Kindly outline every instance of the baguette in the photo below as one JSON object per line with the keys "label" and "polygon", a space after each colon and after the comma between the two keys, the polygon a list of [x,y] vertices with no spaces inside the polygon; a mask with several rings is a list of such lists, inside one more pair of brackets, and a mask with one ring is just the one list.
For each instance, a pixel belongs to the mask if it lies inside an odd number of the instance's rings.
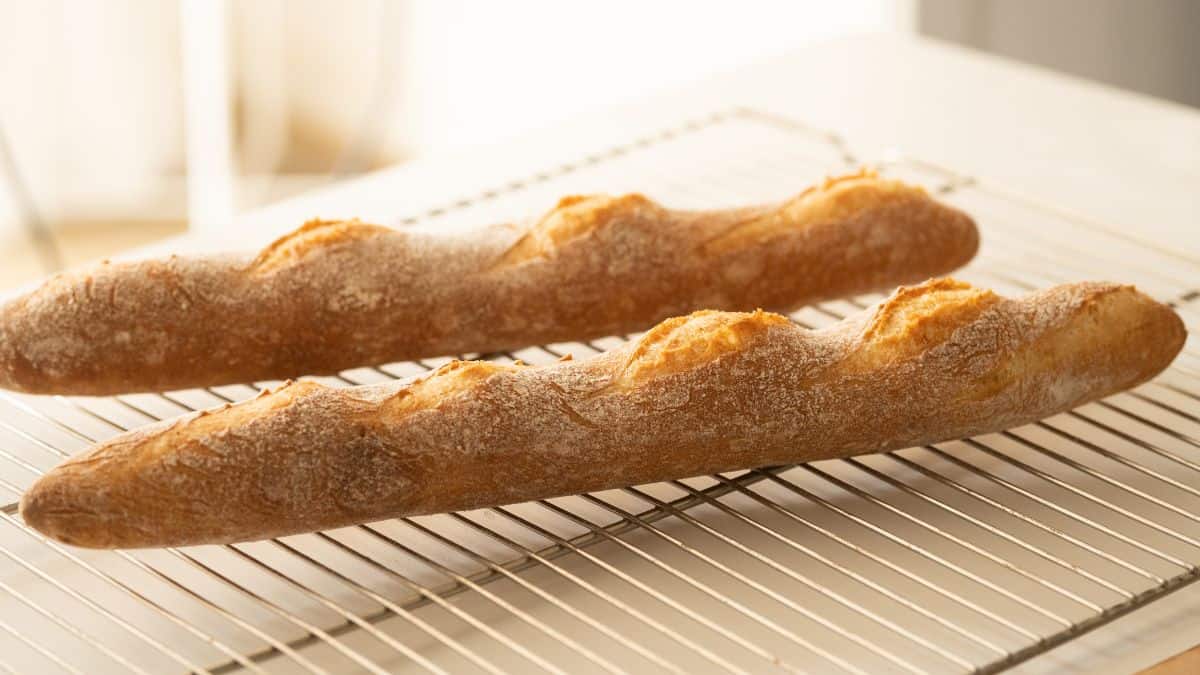
{"label": "baguette", "polygon": [[270,245],[255,257],[217,256],[109,264],[62,276],[0,309],[0,386],[33,393],[104,395],[131,391],[166,390],[332,373],[349,368],[447,354],[495,351],[644,330],[659,320],[697,310],[792,309],[814,301],[888,288],[948,272],[970,261],[978,247],[978,232],[968,215],[933,200],[922,189],[863,173],[827,181],[782,204],[720,211],[673,211],[639,195],[568,197],[529,228],[501,225],[458,236],[399,231],[355,221],[313,221]]}
{"label": "baguette", "polygon": [[26,523],[54,539],[84,547],[149,547],[253,540],[395,517],[468,509],[759,466],[787,464],[896,449],[1003,429],[1042,418],[1143,382],[1167,367],[1187,337],[1178,315],[1130,287],[1101,283],[1066,284],[1013,301],[947,278],[899,290],[884,303],[828,328],[808,331],[775,314],[704,311],[663,322],[636,341],[588,360],[537,367],[456,361],[417,381],[336,389],[301,380],[247,402],[139,429],[99,444],[47,473],[23,497],[20,508]]}

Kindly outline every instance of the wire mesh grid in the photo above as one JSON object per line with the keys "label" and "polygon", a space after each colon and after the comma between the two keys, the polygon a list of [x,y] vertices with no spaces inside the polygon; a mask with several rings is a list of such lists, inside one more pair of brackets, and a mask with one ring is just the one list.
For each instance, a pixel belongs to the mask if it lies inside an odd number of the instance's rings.
{"label": "wire mesh grid", "polygon": [[[0,489],[6,496],[0,535],[0,669],[12,672],[597,672],[601,671],[998,672],[1196,580],[1200,574],[1200,353],[1191,334],[1200,313],[1196,262],[1130,240],[1109,228],[923,162],[895,158],[877,163],[883,172],[923,183],[976,216],[983,233],[983,251],[959,276],[1011,295],[1070,279],[1111,278],[1131,282],[1178,309],[1190,329],[1185,351],[1170,370],[1148,385],[1025,427],[921,448],[790,467],[773,467],[462,513],[404,519],[250,544],[125,552],[86,551],[61,546],[24,527],[14,506],[22,489],[54,463],[92,442],[153,420],[247,398],[276,382],[108,398],[29,397],[0,392]],[[702,208],[778,199],[861,161],[840,138],[788,121],[743,109],[682,126],[392,224],[447,229],[528,216],[569,192],[643,190],[668,205]],[[546,345],[485,358],[545,363],[569,353],[582,358],[637,336],[617,336],[584,343]],[[342,386],[416,376],[446,361],[433,359],[352,370],[321,381]],[[865,295],[809,307],[792,315],[802,326],[824,326],[879,299]]]}

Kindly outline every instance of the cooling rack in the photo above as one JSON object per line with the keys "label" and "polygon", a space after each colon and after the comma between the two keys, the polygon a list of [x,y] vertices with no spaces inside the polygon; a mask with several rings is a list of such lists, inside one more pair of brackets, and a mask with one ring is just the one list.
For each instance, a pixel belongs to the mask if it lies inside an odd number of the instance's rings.
{"label": "cooling rack", "polygon": [[[1170,370],[1148,385],[1031,425],[975,438],[857,458],[731,473],[478,511],[411,518],[245,545],[101,553],[63,547],[24,527],[14,506],[23,488],[60,459],[92,442],[153,420],[249,397],[273,382],[111,398],[33,397],[0,393],[0,668],[13,672],[659,672],[997,672],[1036,656],[1200,578],[1200,354],[1191,335],[1200,312],[1200,264],[1097,223],[942,167],[900,156],[861,158],[837,135],[750,110],[735,110],[682,125],[417,214],[397,212],[392,225],[439,229],[468,227],[541,212],[566,192],[639,190],[671,206],[705,208],[784,198],[822,177],[869,162],[885,173],[921,183],[975,215],[983,233],[983,251],[959,276],[1009,295],[1068,280],[1095,278],[1128,281],[1177,308],[1190,329],[1186,349]],[[546,345],[485,358],[543,363],[569,352],[582,358],[637,336],[615,336],[590,342]],[[444,358],[352,370],[321,381],[340,386],[417,376],[445,362]],[[863,295],[810,307],[792,315],[802,326],[824,326],[879,299]]]}

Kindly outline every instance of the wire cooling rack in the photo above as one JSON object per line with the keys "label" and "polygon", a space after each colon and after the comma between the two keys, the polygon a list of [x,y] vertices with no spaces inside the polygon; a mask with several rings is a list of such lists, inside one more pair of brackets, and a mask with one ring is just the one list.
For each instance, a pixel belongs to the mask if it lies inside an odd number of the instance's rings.
{"label": "wire cooling rack", "polygon": [[[15,672],[623,672],[996,672],[1035,656],[1198,579],[1200,553],[1200,354],[1192,337],[1174,366],[1154,382],[1042,422],[986,436],[858,458],[719,475],[484,510],[399,520],[244,545],[101,553],[62,547],[24,527],[14,506],[22,489],[50,466],[88,444],[150,421],[249,397],[269,383],[110,398],[29,397],[0,392],[0,593],[0,669]],[[414,216],[397,215],[394,225],[440,228],[466,227],[541,212],[566,192],[640,190],[671,206],[705,208],[779,199],[862,162],[838,136],[742,109],[685,125]],[[1198,317],[1200,263],[1125,237],[1112,228],[1027,200],[947,169],[904,158],[874,162],[883,172],[922,183],[974,214],[984,232],[982,253],[958,276],[1010,295],[1068,280],[1099,278],[1132,282],[1178,309],[1192,332]],[[543,363],[569,352],[582,358],[635,336],[617,336],[592,342],[547,345],[487,358]],[[445,358],[346,371],[325,383],[348,385],[419,375],[445,362]],[[824,326],[879,299],[865,295],[806,308],[792,317],[804,326]]]}

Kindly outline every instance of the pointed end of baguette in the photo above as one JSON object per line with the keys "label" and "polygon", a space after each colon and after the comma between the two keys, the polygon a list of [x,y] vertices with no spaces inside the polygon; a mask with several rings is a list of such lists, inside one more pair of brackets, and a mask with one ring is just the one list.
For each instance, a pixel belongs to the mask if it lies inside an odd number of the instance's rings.
{"label": "pointed end of baguette", "polygon": [[[129,330],[116,331],[109,339],[101,341],[93,337],[91,330],[119,313],[106,295],[96,295],[96,277],[87,269],[74,272],[57,274],[35,289],[0,306],[0,388],[35,394],[70,394],[99,395],[112,394],[119,377],[108,378],[97,362],[126,349]],[[142,355],[148,355],[152,350],[147,349]]]}
{"label": "pointed end of baguette", "polygon": [[1022,303],[1038,308],[1032,341],[1004,364],[984,375],[975,387],[975,399],[984,399],[1032,373],[1054,373],[1053,378],[1044,386],[1030,388],[1032,394],[1046,399],[1042,405],[1052,408],[1067,409],[1143,383],[1166,369],[1182,349],[1187,338],[1187,330],[1181,318],[1172,308],[1149,297],[1132,286],[1105,282],[1080,282],[1045,289],[1022,299]]}
{"label": "pointed end of baguette", "polygon": [[137,538],[137,531],[131,520],[113,516],[99,506],[110,489],[101,473],[66,469],[59,467],[46,474],[23,494],[19,506],[20,516],[27,526],[54,540],[77,547],[102,549],[127,546]]}
{"label": "pointed end of baguette", "polygon": [[[19,508],[23,519],[30,527],[57,541],[84,548],[131,548],[160,545],[163,536],[154,533],[152,523],[195,517],[189,510],[204,507],[204,501],[218,492],[191,491],[169,483],[173,481],[218,490],[200,471],[186,469],[190,459],[211,453],[201,439],[219,436],[269,416],[286,407],[330,389],[318,383],[304,380],[285,383],[276,389],[239,403],[229,404],[130,431],[73,456],[45,474],[23,494]],[[153,510],[136,506],[146,500],[154,504]],[[164,474],[163,465],[177,467]]]}
{"label": "pointed end of baguette", "polygon": [[[63,491],[56,483],[55,475],[49,474],[37,482],[23,494],[19,504],[19,512],[22,519],[27,526],[51,538],[64,543],[89,547],[87,539],[81,543],[75,532],[76,528],[70,527],[75,520],[56,518],[55,512],[61,508],[59,496]],[[102,548],[103,543],[97,543],[91,547]]]}

